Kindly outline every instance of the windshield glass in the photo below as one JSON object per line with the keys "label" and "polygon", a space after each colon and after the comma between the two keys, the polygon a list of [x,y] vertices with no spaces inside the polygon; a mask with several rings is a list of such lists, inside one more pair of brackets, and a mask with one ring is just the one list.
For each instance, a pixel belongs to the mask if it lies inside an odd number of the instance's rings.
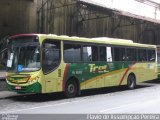
{"label": "windshield glass", "polygon": [[7,69],[8,71],[19,72],[32,71],[36,71],[40,69],[41,68],[40,61],[40,45],[38,41],[38,37],[36,36],[18,36],[20,37],[15,37],[8,40],[8,52]]}
{"label": "windshield glass", "polygon": [[35,45],[31,46],[27,45],[28,46],[20,46],[22,47],[16,46],[11,46],[11,48],[9,50],[8,57],[7,66],[8,70],[17,71],[17,72],[28,71],[35,71],[40,69],[40,51],[39,46],[33,46]]}

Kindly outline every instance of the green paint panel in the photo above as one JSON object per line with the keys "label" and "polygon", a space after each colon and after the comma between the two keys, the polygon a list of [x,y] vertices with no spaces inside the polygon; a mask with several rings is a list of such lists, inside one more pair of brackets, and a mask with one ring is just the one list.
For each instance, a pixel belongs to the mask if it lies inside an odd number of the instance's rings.
{"label": "green paint panel", "polygon": [[104,62],[95,62],[93,63],[70,63],[69,66],[67,73],[67,75],[66,80],[70,78],[72,76],[73,76],[77,77],[80,82],[80,83],[85,81],[87,80],[103,74],[111,72],[117,70],[124,69],[129,67],[130,64],[131,66],[131,62],[112,62],[108,63]]}
{"label": "green paint panel", "polygon": [[19,93],[41,93],[42,88],[40,84],[41,83],[36,82],[38,83],[35,83],[31,85],[25,86],[21,86],[21,89],[19,90],[15,89],[16,86],[14,86],[7,84],[7,87],[9,91],[13,91]]}

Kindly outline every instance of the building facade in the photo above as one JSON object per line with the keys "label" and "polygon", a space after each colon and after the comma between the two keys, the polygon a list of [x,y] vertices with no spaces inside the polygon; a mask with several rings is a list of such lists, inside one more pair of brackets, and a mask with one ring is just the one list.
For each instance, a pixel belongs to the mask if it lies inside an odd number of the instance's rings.
{"label": "building facade", "polygon": [[37,28],[37,0],[0,0],[0,17],[1,15],[0,24],[0,38],[2,38],[6,36],[21,33],[31,33],[36,32]]}
{"label": "building facade", "polygon": [[126,39],[130,39],[136,42],[150,44],[160,44],[159,40],[160,38],[159,31],[160,33],[160,25],[156,23],[139,19],[132,17],[125,16],[118,14],[114,11],[100,7],[90,4],[82,2],[79,0],[40,0],[39,3],[41,3],[41,7],[39,7],[38,14],[38,32],[41,33],[49,33],[61,35],[77,36],[90,37],[110,37]]}

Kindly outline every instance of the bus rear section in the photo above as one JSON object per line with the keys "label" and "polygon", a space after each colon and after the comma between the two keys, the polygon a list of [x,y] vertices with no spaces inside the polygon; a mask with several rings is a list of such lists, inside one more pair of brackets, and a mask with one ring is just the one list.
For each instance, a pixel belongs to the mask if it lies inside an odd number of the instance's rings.
{"label": "bus rear section", "polygon": [[158,75],[158,79],[160,79],[160,46],[158,44],[157,49],[157,63]]}

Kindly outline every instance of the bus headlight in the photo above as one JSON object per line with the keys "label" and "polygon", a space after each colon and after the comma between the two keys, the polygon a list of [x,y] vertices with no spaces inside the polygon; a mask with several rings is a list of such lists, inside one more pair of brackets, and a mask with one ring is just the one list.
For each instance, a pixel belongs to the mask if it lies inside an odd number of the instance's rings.
{"label": "bus headlight", "polygon": [[6,81],[8,85],[10,83],[8,79]]}
{"label": "bus headlight", "polygon": [[9,84],[13,79],[14,78],[8,77],[6,77],[6,82]]}
{"label": "bus headlight", "polygon": [[28,79],[28,84],[32,84],[38,82],[39,77],[37,76],[38,77]]}

